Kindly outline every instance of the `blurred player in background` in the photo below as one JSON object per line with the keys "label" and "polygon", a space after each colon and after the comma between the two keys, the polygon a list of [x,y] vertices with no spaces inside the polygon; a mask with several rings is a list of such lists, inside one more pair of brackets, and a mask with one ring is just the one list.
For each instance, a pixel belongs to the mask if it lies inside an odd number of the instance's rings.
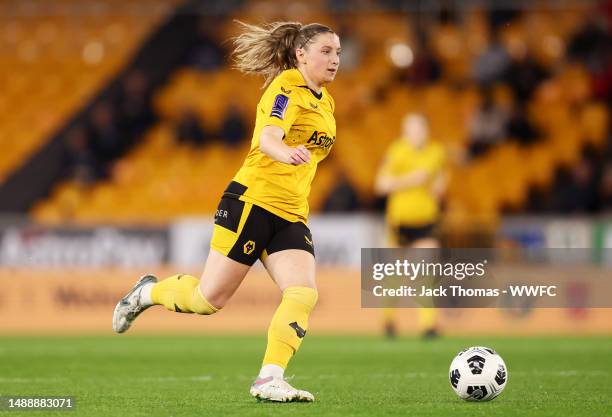
{"label": "blurred player in background", "polygon": [[119,333],[125,332],[140,313],[152,305],[162,305],[171,311],[209,315],[218,312],[235,292],[254,263],[260,259],[283,294],[281,303],[273,316],[268,332],[268,342],[261,370],[250,391],[257,399],[282,402],[315,400],[311,393],[293,388],[284,380],[284,372],[291,358],[299,348],[308,328],[308,318],[318,298],[315,280],[315,262],[312,236],[306,224],[309,210],[307,200],[317,164],[327,156],[335,140],[334,102],[324,86],[334,80],[339,66],[340,45],[338,36],[329,28],[320,24],[303,25],[291,22],[278,22],[260,27],[239,22],[242,32],[234,41],[233,57],[236,68],[244,73],[264,76],[266,89],[259,103],[251,148],[242,167],[226,189],[217,210],[210,251],[200,280],[192,276],[179,274],[158,282],[156,277],[146,274],[117,305],[112,319],[114,330]]}
{"label": "blurred player in background", "polygon": [[[381,196],[388,196],[386,214],[389,247],[421,248],[439,248],[439,242],[435,235],[436,227],[440,212],[441,201],[447,185],[447,175],[445,167],[446,156],[442,145],[429,139],[429,124],[426,117],[419,113],[410,113],[405,116],[402,123],[402,136],[390,145],[375,180],[375,193]],[[430,338],[438,336],[436,309],[431,308],[420,308],[419,313],[420,326],[424,337]],[[395,309],[388,307],[385,311],[385,331],[388,337],[394,338],[396,334]]]}

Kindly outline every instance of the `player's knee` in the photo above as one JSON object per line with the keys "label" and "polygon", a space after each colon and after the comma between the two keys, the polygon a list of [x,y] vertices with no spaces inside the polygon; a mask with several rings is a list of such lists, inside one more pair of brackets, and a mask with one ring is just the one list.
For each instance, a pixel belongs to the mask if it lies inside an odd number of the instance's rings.
{"label": "player's knee", "polygon": [[222,308],[223,308],[224,304],[217,304],[215,299],[210,299],[207,295],[207,297],[204,296],[199,286],[196,286],[193,290],[190,309],[194,313],[202,315],[209,315],[213,314],[217,312]]}
{"label": "player's knee", "polygon": [[283,293],[283,299],[290,300],[297,302],[306,306],[309,313],[313,309],[316,304],[318,300],[318,292],[316,288],[301,286],[292,286],[285,289]]}

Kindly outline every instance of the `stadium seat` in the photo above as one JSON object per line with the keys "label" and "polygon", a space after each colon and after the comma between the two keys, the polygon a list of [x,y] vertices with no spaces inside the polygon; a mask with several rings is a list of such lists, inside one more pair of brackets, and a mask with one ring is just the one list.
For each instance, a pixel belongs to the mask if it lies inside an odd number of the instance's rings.
{"label": "stadium seat", "polygon": [[[6,120],[0,119],[0,146],[3,150],[10,145],[12,151],[0,161],[0,181],[5,178],[42,145],[79,109],[95,94],[98,90],[130,57],[135,49],[162,18],[164,9],[157,9],[137,17],[133,15],[112,13],[119,1],[115,0],[98,0],[95,14],[86,13],[77,20],[60,13],[56,16],[37,12],[35,2],[30,5],[30,13],[10,13],[0,17],[0,66],[4,75],[0,78],[0,113],[6,116]],[[78,5],[78,0],[59,0],[52,5],[61,11]],[[7,0],[1,5],[8,10],[19,10],[19,0]],[[17,148],[9,143],[19,143]],[[144,3],[148,0],[134,0]]]}
{"label": "stadium seat", "polygon": [[[362,65],[352,72],[341,73],[329,89],[336,99],[338,136],[330,159],[320,166],[311,194],[311,211],[319,210],[335,184],[338,173],[343,171],[364,202],[372,201],[374,176],[387,148],[399,135],[401,119],[407,112],[420,111],[429,116],[433,137],[447,146],[452,174],[448,192],[448,216],[460,216],[464,213],[481,217],[489,223],[497,218],[502,210],[521,210],[531,187],[545,188],[551,185],[556,167],[575,163],[584,144],[603,145],[606,139],[608,115],[604,104],[589,102],[588,73],[578,64],[564,66],[551,78],[540,84],[527,106],[528,117],[541,131],[544,139],[535,145],[523,146],[505,143],[472,162],[466,162],[464,156],[469,136],[467,121],[480,105],[484,92],[476,85],[465,81],[474,60],[488,44],[491,35],[483,12],[470,11],[461,24],[435,24],[429,28],[430,43],[442,66],[442,80],[426,85],[405,85],[395,79],[395,70],[386,55],[389,42],[402,41],[414,46],[413,22],[399,15],[376,11],[366,16],[358,14],[346,22],[351,33],[363,43]],[[201,72],[193,68],[178,68],[170,78],[154,95],[154,106],[160,120],[144,134],[141,143],[119,161],[109,181],[93,189],[87,199],[67,199],[74,205],[75,219],[87,220],[124,221],[128,219],[151,221],[167,221],[178,215],[210,214],[214,211],[225,186],[240,165],[249,148],[248,140],[236,148],[228,148],[213,140],[197,149],[177,143],[173,127],[186,109],[194,112],[205,128],[215,132],[227,106],[237,105],[246,117],[249,127],[254,123],[254,111],[261,94],[262,79],[242,75],[228,68],[215,71]],[[542,65],[550,67],[561,61],[567,40],[585,17],[566,13],[558,20],[545,13],[527,12],[511,26],[501,28],[501,38],[512,56],[519,56],[529,47]],[[40,112],[37,126],[48,130],[96,85],[103,71],[97,71],[94,76],[79,75],[79,99],[64,100],[56,114]],[[258,16],[276,16],[282,13],[265,1],[250,1],[233,16],[246,21],[257,21]],[[114,21],[112,27],[102,20],[94,25],[108,42],[108,51],[119,49],[116,40],[118,33],[138,32],[125,20]],[[41,220],[56,217],[66,205],[66,197],[56,190],[49,200],[37,206],[33,214]],[[41,102],[58,102],[57,93],[66,89],[62,78],[48,78],[39,92]],[[0,80],[0,86],[6,85],[12,96],[32,93],[29,79],[12,72],[10,80]],[[493,85],[493,101],[506,108],[515,105],[513,94],[505,84]],[[321,2],[309,2],[304,10],[324,22],[333,22],[332,16],[322,13]],[[63,36],[61,21],[49,21],[38,31],[53,33],[56,38]],[[236,24],[221,24],[220,32],[228,36],[236,34]],[[79,74],[80,56],[69,58],[72,76]],[[18,146],[0,131],[0,142],[19,152]],[[80,45],[97,37],[88,31]],[[9,163],[0,154],[0,170]],[[11,138],[20,126],[16,123],[11,128]],[[0,109],[8,103],[0,98]],[[118,204],[122,209],[109,210]]]}

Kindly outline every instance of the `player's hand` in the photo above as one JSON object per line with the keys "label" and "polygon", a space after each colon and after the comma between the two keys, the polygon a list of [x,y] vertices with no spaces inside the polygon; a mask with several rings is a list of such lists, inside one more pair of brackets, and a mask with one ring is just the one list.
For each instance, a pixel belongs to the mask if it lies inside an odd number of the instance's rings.
{"label": "player's hand", "polygon": [[311,155],[309,150],[303,145],[300,145],[295,148],[293,148],[289,156],[289,160],[291,164],[296,165],[300,165],[305,163],[309,163],[311,159]]}
{"label": "player's hand", "polygon": [[428,180],[430,175],[428,171],[424,169],[418,169],[409,174],[409,175],[414,183],[417,185],[423,184],[424,183]]}

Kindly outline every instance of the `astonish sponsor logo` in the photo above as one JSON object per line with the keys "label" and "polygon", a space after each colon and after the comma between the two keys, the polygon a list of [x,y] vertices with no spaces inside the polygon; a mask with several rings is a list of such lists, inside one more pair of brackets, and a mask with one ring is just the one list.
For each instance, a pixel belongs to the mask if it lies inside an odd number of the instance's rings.
{"label": "astonish sponsor logo", "polygon": [[314,131],[310,138],[308,139],[307,143],[311,143],[322,148],[326,150],[330,148],[335,142],[335,136],[331,137],[326,134],[326,132],[322,132]]}

